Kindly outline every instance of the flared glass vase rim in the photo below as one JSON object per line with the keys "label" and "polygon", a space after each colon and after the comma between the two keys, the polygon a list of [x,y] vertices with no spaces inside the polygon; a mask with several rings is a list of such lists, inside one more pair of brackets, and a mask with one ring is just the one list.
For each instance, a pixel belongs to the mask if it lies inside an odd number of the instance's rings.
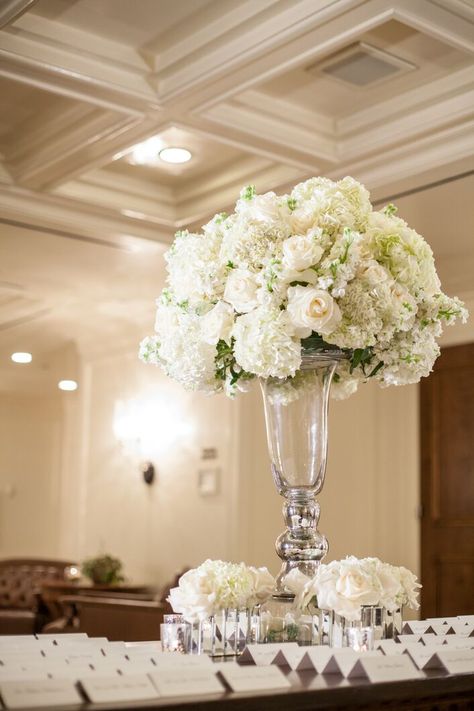
{"label": "flared glass vase rim", "polygon": [[300,368],[308,368],[316,366],[319,364],[328,364],[335,361],[337,362],[349,359],[349,355],[346,351],[339,349],[311,348],[302,348],[301,353],[302,360]]}

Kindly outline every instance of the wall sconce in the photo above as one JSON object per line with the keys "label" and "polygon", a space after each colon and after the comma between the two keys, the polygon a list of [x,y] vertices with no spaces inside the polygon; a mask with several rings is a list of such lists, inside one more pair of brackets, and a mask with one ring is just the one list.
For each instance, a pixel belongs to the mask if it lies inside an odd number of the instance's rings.
{"label": "wall sconce", "polygon": [[144,481],[147,485],[151,485],[155,478],[155,468],[152,462],[146,460],[141,466],[141,470],[143,477]]}

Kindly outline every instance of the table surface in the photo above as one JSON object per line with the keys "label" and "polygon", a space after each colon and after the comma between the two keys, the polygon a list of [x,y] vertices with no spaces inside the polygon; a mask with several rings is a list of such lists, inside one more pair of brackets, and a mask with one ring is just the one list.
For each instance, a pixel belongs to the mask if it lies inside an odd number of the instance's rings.
{"label": "table surface", "polygon": [[[295,672],[281,668],[291,683],[291,688],[284,690],[272,690],[248,693],[225,692],[209,696],[186,696],[137,702],[92,704],[86,703],[65,707],[55,707],[55,711],[148,711],[218,711],[225,708],[234,711],[308,711],[312,709],[331,709],[341,711],[349,711],[353,709],[396,711],[400,709],[418,711],[453,711],[474,711],[474,674],[448,675],[435,671],[425,672],[423,678],[406,681],[373,684],[363,679],[347,680],[338,675],[319,675],[312,671]],[[220,664],[227,662],[215,661]]]}

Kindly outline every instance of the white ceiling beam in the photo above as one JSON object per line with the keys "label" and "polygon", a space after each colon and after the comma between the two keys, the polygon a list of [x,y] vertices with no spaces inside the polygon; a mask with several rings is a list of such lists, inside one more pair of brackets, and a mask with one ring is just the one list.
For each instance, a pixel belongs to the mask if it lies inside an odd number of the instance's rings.
{"label": "white ceiling beam", "polygon": [[460,126],[465,121],[474,117],[474,90],[471,90],[419,110],[386,122],[376,127],[370,127],[355,134],[347,139],[342,139],[338,144],[339,155],[341,160],[352,160],[356,158],[382,152],[397,144],[407,144],[422,136],[438,131],[445,126],[457,122]]}
{"label": "white ceiling beam", "polygon": [[127,246],[130,242],[130,238],[141,238],[165,244],[172,243],[172,233],[167,225],[143,215],[124,214],[120,211],[56,195],[41,193],[5,184],[0,184],[0,201],[3,219],[50,229],[70,231],[93,239],[97,239]]}
{"label": "white ceiling beam", "polygon": [[0,29],[1,29],[18,20],[19,17],[33,7],[37,0],[3,0],[3,1],[0,7]]}
{"label": "white ceiling beam", "polygon": [[214,82],[218,75],[233,73],[244,65],[252,74],[252,62],[275,49],[304,34],[314,27],[324,23],[354,7],[363,4],[364,0],[310,0],[299,0],[290,4],[282,3],[276,6],[270,14],[263,15],[263,19],[247,22],[239,32],[226,37],[226,42],[220,41],[220,37],[210,35],[207,51],[201,49],[198,56],[186,55],[186,62],[178,62],[175,68],[157,74],[159,97],[163,103],[167,103],[186,92],[193,91],[203,83]]}
{"label": "white ceiling beam", "polygon": [[398,116],[408,116],[413,110],[433,105],[453,95],[460,94],[474,88],[474,71],[471,65],[458,71],[395,96],[389,99],[340,118],[336,122],[336,133],[339,138],[366,129],[371,126],[381,124]]}
{"label": "white ceiling beam", "polygon": [[212,122],[218,123],[226,127],[233,128],[262,140],[272,143],[281,148],[291,146],[292,150],[300,152],[309,164],[313,161],[325,161],[333,163],[337,161],[337,151],[336,142],[330,138],[319,133],[315,129],[311,130],[302,127],[288,120],[264,115],[256,109],[240,106],[235,103],[223,103],[209,109],[202,116]]}
{"label": "white ceiling beam", "polygon": [[35,189],[46,189],[70,179],[74,176],[88,168],[91,157],[97,147],[102,151],[118,137],[122,140],[123,134],[141,124],[141,120],[134,117],[124,117],[112,112],[94,110],[80,122],[73,125],[49,140],[47,144],[40,146],[33,152],[29,153],[17,162],[12,165],[17,182],[27,187]]}
{"label": "white ceiling beam", "polygon": [[474,36],[472,23],[452,12],[449,5],[444,8],[428,0],[397,0],[394,3],[395,17],[421,32],[429,35],[460,50],[470,54],[474,54]]}
{"label": "white ceiling beam", "polygon": [[207,138],[235,147],[251,155],[255,155],[266,158],[275,163],[280,163],[297,168],[303,172],[318,172],[321,167],[321,162],[317,161],[313,157],[296,150],[290,145],[290,141],[286,144],[278,144],[267,139],[267,137],[259,138],[236,128],[212,120],[197,116],[185,116],[185,122],[174,122],[175,126],[180,126]]}

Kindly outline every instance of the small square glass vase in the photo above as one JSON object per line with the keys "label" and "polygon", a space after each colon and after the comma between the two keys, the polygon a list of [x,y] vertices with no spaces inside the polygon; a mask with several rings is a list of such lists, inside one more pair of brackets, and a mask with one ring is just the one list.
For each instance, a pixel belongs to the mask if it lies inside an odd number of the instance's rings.
{"label": "small square glass vase", "polygon": [[400,609],[394,612],[390,612],[384,608],[379,606],[363,606],[361,610],[361,620],[350,621],[334,612],[329,612],[329,632],[328,636],[329,646],[337,648],[347,646],[351,636],[346,633],[348,629],[370,630],[373,644],[382,639],[387,639],[392,638],[398,633],[402,626],[402,613]]}

